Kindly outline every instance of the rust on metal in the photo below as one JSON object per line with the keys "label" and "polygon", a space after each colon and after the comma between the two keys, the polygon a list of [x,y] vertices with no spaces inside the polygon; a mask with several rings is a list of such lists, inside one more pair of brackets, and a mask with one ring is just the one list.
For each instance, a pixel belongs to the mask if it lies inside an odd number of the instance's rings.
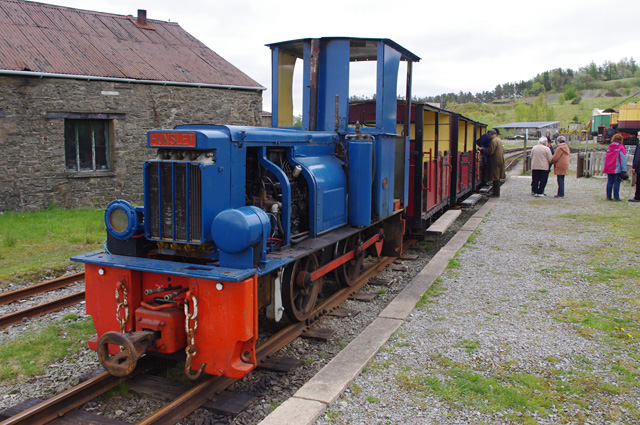
{"label": "rust on metal", "polygon": [[[119,382],[120,378],[105,372],[56,396],[4,421],[2,425],[33,424],[44,424],[109,390]],[[268,363],[268,359],[308,329],[321,318],[327,315],[365,285],[368,281],[394,261],[395,257],[386,257],[362,272],[354,285],[340,289],[316,307],[307,321],[294,323],[283,329],[256,348],[256,358],[259,363]],[[138,425],[163,424],[174,424],[198,408],[233,384],[236,380],[231,378],[207,376],[199,383],[188,390],[158,411],[138,423]],[[150,369],[156,360],[147,356],[142,356],[132,376]],[[408,249],[416,241],[409,241],[404,247]],[[116,338],[118,344],[123,340]]]}
{"label": "rust on metal", "polygon": [[42,293],[61,288],[84,279],[84,272],[80,272],[71,275],[65,276],[41,283],[28,286],[15,291],[0,294],[0,305],[8,304],[16,300],[22,299]]}
{"label": "rust on metal", "polygon": [[[85,403],[93,399],[106,392],[117,385],[122,379],[112,376],[108,372],[104,372],[72,388],[48,399],[3,421],[1,425],[37,425],[46,424]],[[150,369],[158,364],[158,360],[147,356],[140,362],[135,374],[143,373]]]}
{"label": "rust on metal", "polygon": [[38,317],[69,306],[77,304],[83,301],[85,296],[84,290],[65,297],[60,298],[56,300],[25,309],[0,317],[0,329],[6,328],[6,327],[19,322],[24,318],[29,318]]}
{"label": "rust on metal", "polygon": [[[100,362],[107,372],[117,377],[122,377],[129,376],[135,369],[138,361],[151,345],[155,339],[155,333],[148,331],[129,332],[127,334],[111,331],[102,335],[99,340],[97,353]],[[109,352],[109,345],[120,346],[121,350],[115,355],[111,356]]]}
{"label": "rust on metal", "polygon": [[189,34],[176,23],[148,19],[139,13],[138,17],[118,15],[17,0],[2,0],[0,4],[0,39],[3,45],[0,51],[0,69],[11,71],[29,71],[39,73],[59,74],[200,84],[205,84],[262,89],[262,86]]}

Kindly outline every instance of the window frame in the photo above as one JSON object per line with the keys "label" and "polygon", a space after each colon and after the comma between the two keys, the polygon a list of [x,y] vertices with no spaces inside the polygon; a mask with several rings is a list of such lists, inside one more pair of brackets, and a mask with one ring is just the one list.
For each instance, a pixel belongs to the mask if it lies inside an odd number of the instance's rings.
{"label": "window frame", "polygon": [[[47,112],[47,119],[64,119],[63,125],[62,138],[64,154],[64,167],[65,171],[69,177],[79,177],[101,175],[106,176],[114,174],[115,166],[113,152],[115,141],[115,120],[126,119],[126,114],[114,113],[80,113],[58,112]],[[67,168],[67,120],[100,122],[104,123],[105,139],[105,156],[106,168],[98,168],[99,164],[96,164],[96,157],[95,132],[93,124],[91,127],[91,155],[92,169],[82,169],[81,164],[79,159],[80,151],[78,143],[78,124],[74,124],[75,138],[76,139],[74,149],[76,156],[74,160],[76,168]]]}
{"label": "window frame", "polygon": [[[65,128],[64,132],[65,144],[65,171],[71,173],[85,173],[108,172],[112,171],[111,160],[111,120],[85,119],[65,119]],[[69,167],[68,142],[68,137],[71,137],[70,144],[73,148],[75,156],[72,161],[75,163],[75,169]],[[104,155],[98,155],[99,145],[98,137],[99,133],[103,133],[104,142]],[[89,125],[89,140],[81,136],[84,129],[80,128],[84,123]],[[82,166],[88,162],[83,157],[84,149],[90,149],[90,167]],[[72,127],[73,135],[67,135],[68,125]],[[87,141],[90,146],[86,146]],[[99,126],[103,128],[96,128]]]}

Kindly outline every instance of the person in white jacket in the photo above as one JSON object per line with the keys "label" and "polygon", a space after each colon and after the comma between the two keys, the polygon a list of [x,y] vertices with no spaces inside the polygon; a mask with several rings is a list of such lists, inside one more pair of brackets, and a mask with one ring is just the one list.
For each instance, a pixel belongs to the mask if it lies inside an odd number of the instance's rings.
{"label": "person in white jacket", "polygon": [[550,166],[553,157],[551,151],[547,145],[547,138],[543,136],[539,140],[537,145],[532,148],[531,153],[532,186],[533,195],[537,197],[545,197],[544,191],[548,180]]}

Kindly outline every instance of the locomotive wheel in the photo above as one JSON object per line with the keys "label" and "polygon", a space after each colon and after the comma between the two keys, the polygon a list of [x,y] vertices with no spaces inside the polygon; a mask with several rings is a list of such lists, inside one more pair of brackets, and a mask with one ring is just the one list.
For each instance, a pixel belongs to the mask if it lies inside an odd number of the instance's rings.
{"label": "locomotive wheel", "polygon": [[[336,269],[335,274],[336,280],[344,287],[350,287],[355,283],[363,268],[364,254],[349,261]],[[335,257],[338,257],[356,249],[360,243],[359,235],[354,235],[339,243]]]}
{"label": "locomotive wheel", "polygon": [[323,283],[323,277],[311,282],[307,279],[303,279],[305,273],[311,272],[319,268],[319,263],[315,255],[312,254],[297,260],[291,265],[286,268],[283,277],[282,287],[283,303],[287,317],[292,321],[304,321],[309,317],[315,305]]}

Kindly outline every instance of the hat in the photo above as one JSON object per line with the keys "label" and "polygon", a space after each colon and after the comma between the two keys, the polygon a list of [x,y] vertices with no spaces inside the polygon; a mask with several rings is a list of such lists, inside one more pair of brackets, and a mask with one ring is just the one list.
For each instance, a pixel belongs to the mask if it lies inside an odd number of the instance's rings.
{"label": "hat", "polygon": [[565,137],[564,136],[560,136],[557,138],[557,142],[560,143],[565,143],[566,141]]}
{"label": "hat", "polygon": [[487,134],[497,134],[497,130],[495,129],[491,129],[487,131]]}
{"label": "hat", "polygon": [[498,128],[494,128],[491,130],[494,130],[497,135],[500,135],[500,132]]}

